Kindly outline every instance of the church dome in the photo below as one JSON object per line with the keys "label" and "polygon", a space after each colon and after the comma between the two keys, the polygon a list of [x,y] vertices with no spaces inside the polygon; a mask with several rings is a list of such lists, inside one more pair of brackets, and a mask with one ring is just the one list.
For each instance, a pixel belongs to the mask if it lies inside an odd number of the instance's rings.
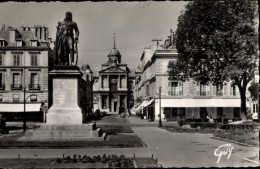
{"label": "church dome", "polygon": [[84,63],[81,68],[83,71],[87,71],[87,70],[91,71],[90,66],[88,64]]}
{"label": "church dome", "polygon": [[115,48],[114,48],[110,51],[109,56],[120,56],[120,52]]}

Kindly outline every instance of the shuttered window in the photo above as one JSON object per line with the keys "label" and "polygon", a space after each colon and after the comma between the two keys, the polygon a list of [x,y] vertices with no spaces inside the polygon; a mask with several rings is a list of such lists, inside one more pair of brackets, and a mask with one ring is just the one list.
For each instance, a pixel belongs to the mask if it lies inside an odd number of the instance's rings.
{"label": "shuttered window", "polygon": [[3,61],[4,63],[3,58],[4,57],[1,53],[0,55],[0,66],[3,66]]}
{"label": "shuttered window", "polygon": [[16,85],[20,85],[21,84],[21,80],[20,73],[14,73],[13,76],[13,84]]}
{"label": "shuttered window", "polygon": [[31,57],[31,66],[37,66],[38,65],[37,60],[37,55],[36,54],[32,54]]}
{"label": "shuttered window", "polygon": [[206,91],[207,93],[206,89],[206,85],[207,87],[206,83],[202,83],[201,81],[200,86],[200,96],[206,96],[207,95]]}
{"label": "shuttered window", "polygon": [[181,82],[179,82],[179,95],[183,95],[183,83]]}
{"label": "shuttered window", "polygon": [[15,54],[17,55],[13,55],[13,65],[16,66],[20,66],[20,58],[21,58],[19,54]]}
{"label": "shuttered window", "polygon": [[216,87],[216,90],[217,96],[223,96],[223,84],[222,83],[218,83]]}

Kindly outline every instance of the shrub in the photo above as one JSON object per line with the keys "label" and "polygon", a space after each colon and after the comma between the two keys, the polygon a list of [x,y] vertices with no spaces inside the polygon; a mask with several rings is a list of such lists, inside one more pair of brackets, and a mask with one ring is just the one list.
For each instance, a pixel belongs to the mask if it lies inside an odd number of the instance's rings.
{"label": "shrub", "polygon": [[126,117],[126,113],[121,113],[120,116],[121,118],[125,118]]}

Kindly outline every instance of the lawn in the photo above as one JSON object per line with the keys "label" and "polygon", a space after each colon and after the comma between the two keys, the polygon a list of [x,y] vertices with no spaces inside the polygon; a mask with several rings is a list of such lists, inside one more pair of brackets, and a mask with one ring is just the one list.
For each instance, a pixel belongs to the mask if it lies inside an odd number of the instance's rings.
{"label": "lawn", "polygon": [[247,130],[249,129],[241,129],[239,130],[229,130],[225,131],[221,130],[217,130],[214,132],[214,136],[225,139],[235,141],[241,143],[248,144],[254,146],[259,146],[259,130],[255,129]]}
{"label": "lawn", "polygon": [[123,134],[118,133],[114,134],[108,134],[106,140],[98,141],[89,140],[83,141],[32,141],[28,141],[20,142],[22,141],[17,141],[16,142],[17,138],[24,136],[23,132],[14,135],[10,134],[9,134],[4,137],[2,136],[0,139],[0,148],[77,148],[98,147],[111,147],[120,148],[139,147],[143,147],[143,143],[141,139],[135,134]]}

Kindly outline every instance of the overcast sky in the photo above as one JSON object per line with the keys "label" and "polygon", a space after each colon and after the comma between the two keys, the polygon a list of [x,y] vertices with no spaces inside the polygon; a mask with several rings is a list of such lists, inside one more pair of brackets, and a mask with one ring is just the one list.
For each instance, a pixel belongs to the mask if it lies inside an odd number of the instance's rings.
{"label": "overcast sky", "polygon": [[44,25],[50,28],[49,29],[50,37],[55,38],[57,22],[65,20],[64,19],[66,11],[71,11],[73,15],[73,19],[78,25],[80,33],[79,40],[79,61],[78,66],[81,66],[84,62],[88,63],[91,67],[95,67],[99,66],[103,63],[107,62],[107,56],[109,52],[113,47],[113,33],[116,33],[116,47],[120,52],[122,56],[122,62],[126,63],[131,67],[136,67],[140,62],[140,58],[144,48],[149,46],[152,39],[160,39],[165,40],[169,34],[171,29],[176,30],[178,17],[181,11],[185,9],[185,5],[189,2],[176,1],[170,2],[154,2],[148,1],[150,2],[43,2],[39,3],[35,2],[18,3],[14,2],[10,2],[0,3],[0,24],[17,27],[24,26]]}

